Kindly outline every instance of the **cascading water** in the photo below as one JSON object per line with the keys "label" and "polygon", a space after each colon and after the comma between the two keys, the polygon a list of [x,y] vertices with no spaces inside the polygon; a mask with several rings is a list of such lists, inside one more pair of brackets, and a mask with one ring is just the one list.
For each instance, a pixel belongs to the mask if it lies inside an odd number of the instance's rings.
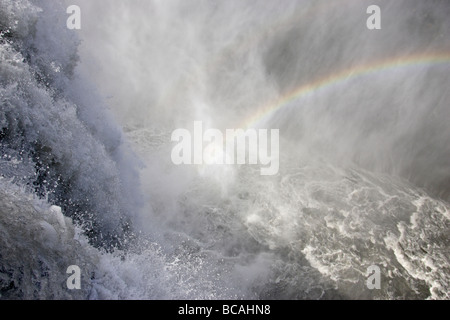
{"label": "cascading water", "polygon": [[[261,1],[98,1],[0,0],[0,299],[264,299],[449,299],[450,161],[450,91],[450,7],[447,1],[376,1],[381,10],[381,30],[368,30],[366,9],[373,1]],[[275,175],[261,176],[258,165],[175,165],[171,160],[171,133],[178,128],[192,128],[194,121],[202,121],[205,128],[280,129],[279,170]],[[66,8],[73,3],[81,8],[81,30],[68,30]],[[74,264],[81,268],[81,290],[68,290],[66,268]],[[367,269],[374,264],[381,269],[381,289],[370,290],[366,285]]]}

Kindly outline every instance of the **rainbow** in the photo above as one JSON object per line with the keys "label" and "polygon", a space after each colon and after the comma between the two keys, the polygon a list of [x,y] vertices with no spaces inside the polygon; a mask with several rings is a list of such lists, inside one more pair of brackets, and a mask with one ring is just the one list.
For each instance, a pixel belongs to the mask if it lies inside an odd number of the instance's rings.
{"label": "rainbow", "polygon": [[438,53],[423,53],[406,56],[400,56],[371,62],[359,65],[343,70],[337,72],[314,81],[300,86],[284,94],[275,100],[270,102],[245,119],[241,124],[240,128],[250,128],[255,127],[264,120],[268,119],[278,111],[298,100],[310,94],[313,94],[320,90],[348,81],[357,77],[380,73],[381,72],[399,68],[403,68],[412,66],[429,65],[440,63],[450,63],[450,52],[442,52]]}

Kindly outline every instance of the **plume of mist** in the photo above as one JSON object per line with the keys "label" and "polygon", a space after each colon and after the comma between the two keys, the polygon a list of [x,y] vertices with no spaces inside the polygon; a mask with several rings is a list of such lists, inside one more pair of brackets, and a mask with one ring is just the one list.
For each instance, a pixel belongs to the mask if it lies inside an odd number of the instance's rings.
{"label": "plume of mist", "polygon": [[[395,57],[449,52],[450,7],[446,1],[376,1],[381,8],[382,30],[366,29],[367,8],[374,1],[284,1],[282,5],[275,1],[254,2],[250,1],[78,1],[77,2],[83,9],[82,45],[80,51],[82,72],[88,72],[99,85],[121,123],[130,128],[159,127],[169,130],[190,124],[197,119],[219,128],[233,128],[262,107],[300,86],[352,67]],[[291,106],[279,110],[267,125],[280,128],[281,135],[288,144],[281,153],[301,152],[304,158],[322,158],[345,165],[356,164],[368,169],[399,175],[448,199],[450,192],[450,129],[447,123],[450,118],[449,66],[428,64],[389,70],[346,82],[297,101]]]}

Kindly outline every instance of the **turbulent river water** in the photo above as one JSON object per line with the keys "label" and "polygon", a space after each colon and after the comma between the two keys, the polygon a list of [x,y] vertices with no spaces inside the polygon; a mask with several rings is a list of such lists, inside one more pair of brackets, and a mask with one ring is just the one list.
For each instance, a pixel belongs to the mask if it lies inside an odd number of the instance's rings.
{"label": "turbulent river water", "polygon": [[[373,1],[357,0],[234,1],[0,0],[0,299],[449,299],[450,277],[450,51],[450,3],[442,0],[376,1],[380,9],[381,29],[369,30],[367,9]],[[171,159],[173,131],[180,128],[192,129],[194,121],[201,121],[206,128],[279,129],[279,171],[273,175],[260,175],[260,165],[247,164],[209,165],[175,165]],[[81,267],[81,290],[68,289],[66,268],[73,265]],[[81,29],[67,29],[67,6],[74,4],[80,7]],[[380,289],[368,288],[368,268],[380,267]]]}

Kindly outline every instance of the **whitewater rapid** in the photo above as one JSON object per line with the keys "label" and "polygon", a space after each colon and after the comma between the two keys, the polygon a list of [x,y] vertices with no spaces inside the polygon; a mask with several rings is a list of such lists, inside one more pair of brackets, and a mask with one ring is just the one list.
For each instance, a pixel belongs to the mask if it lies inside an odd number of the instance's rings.
{"label": "whitewater rapid", "polygon": [[[448,299],[448,277],[445,271],[448,264],[448,231],[450,215],[448,203],[433,198],[409,183],[386,175],[374,174],[358,168],[341,169],[318,161],[311,163],[297,157],[280,159],[283,165],[279,175],[262,179],[257,168],[244,165],[235,176],[230,176],[227,168],[205,168],[200,176],[193,174],[189,184],[181,195],[175,192],[174,197],[177,203],[167,208],[155,202],[151,219],[164,225],[163,232],[153,231],[152,234],[162,234],[162,243],[173,243],[173,231],[195,238],[186,243],[186,248],[199,255],[207,254],[223,258],[237,268],[240,282],[249,281],[246,285],[260,298],[275,299],[340,299],[344,298],[377,299],[415,299],[419,298]],[[143,147],[139,152],[156,161],[159,152],[169,147],[163,133],[146,130],[128,132],[130,139]],[[367,268],[372,265],[380,265],[384,285],[380,291],[371,291],[366,288]],[[165,181],[179,181],[187,172],[164,168],[165,176],[159,185],[163,187]],[[150,184],[143,187],[153,199],[163,199],[167,191],[163,188],[155,189]],[[149,178],[154,175],[153,168],[147,168],[142,175]],[[183,214],[167,215],[171,211]]]}
{"label": "whitewater rapid", "polygon": [[[354,29],[366,18],[366,1],[329,6],[326,1],[288,1],[285,8],[270,0],[259,6],[244,1],[208,2],[154,1],[126,2],[77,1],[82,10],[82,30],[66,29],[66,1],[35,0],[0,0],[0,299],[450,299],[450,224],[448,142],[450,65],[444,58],[449,51],[447,9],[418,2],[382,2],[384,17],[405,16],[385,25],[389,36]],[[280,128],[280,162],[278,175],[260,176],[259,167],[248,165],[175,165],[170,161],[172,131],[201,119],[209,128],[235,128],[239,125]],[[315,87],[296,99],[286,99],[286,93],[341,69],[357,70],[368,61],[408,56],[402,67],[391,67]],[[70,290],[66,284],[68,266],[81,267],[81,290]],[[381,270],[381,289],[372,290],[367,287],[367,269],[375,264]],[[284,101],[270,113],[256,117],[269,101]]]}

